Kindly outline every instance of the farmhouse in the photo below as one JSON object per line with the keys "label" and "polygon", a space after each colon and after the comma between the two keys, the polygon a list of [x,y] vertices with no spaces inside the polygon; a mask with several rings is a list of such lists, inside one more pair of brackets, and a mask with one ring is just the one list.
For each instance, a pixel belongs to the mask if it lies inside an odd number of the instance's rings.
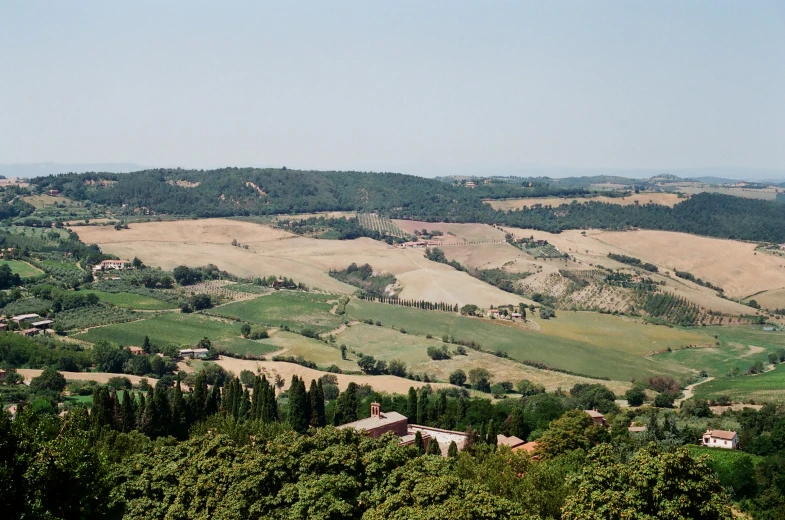
{"label": "farmhouse", "polygon": [[594,410],[584,410],[593,420],[596,425],[605,426],[603,427],[609,426],[603,414],[599,413],[596,409]]}
{"label": "farmhouse", "polygon": [[631,433],[640,433],[644,432],[648,429],[645,425],[641,426],[635,426],[634,423],[630,423],[628,427],[628,431]]}
{"label": "farmhouse", "polygon": [[104,260],[94,267],[93,270],[96,271],[104,270],[117,269],[122,270],[131,267],[132,262],[128,260]]}
{"label": "farmhouse", "polygon": [[491,309],[487,311],[487,316],[490,317],[499,317],[500,311],[497,309]]}
{"label": "farmhouse", "polygon": [[467,438],[466,433],[412,424],[408,424],[408,418],[397,412],[381,412],[380,403],[371,403],[371,417],[338,426],[339,429],[352,428],[364,431],[373,438],[377,438],[388,432],[392,432],[399,437],[399,446],[412,445],[415,441],[418,431],[426,448],[432,439],[438,442],[443,456],[446,456],[450,443],[454,441],[459,450],[463,449]]}
{"label": "farmhouse", "polygon": [[715,447],[729,449],[736,449],[738,444],[738,437],[737,433],[733,431],[715,430],[708,429],[702,436],[702,446]]}
{"label": "farmhouse", "polygon": [[144,352],[143,348],[136,346],[128,346],[127,348],[129,352],[133,355],[142,355],[145,353]]}
{"label": "farmhouse", "polygon": [[15,333],[23,336],[30,337],[37,335],[40,332],[39,329],[33,328],[29,328],[23,330],[15,331]]}
{"label": "farmhouse", "polygon": [[523,450],[530,454],[534,453],[538,445],[539,444],[535,441],[531,441],[524,444],[515,448],[513,448],[513,451]]}
{"label": "farmhouse", "polygon": [[472,181],[468,181],[465,183],[465,187],[468,188],[476,188],[477,186],[478,185],[474,182]]}
{"label": "farmhouse", "polygon": [[0,331],[6,331],[8,330],[8,326],[7,323],[0,323]]}
{"label": "farmhouse", "polygon": [[179,350],[179,356],[182,358],[205,358],[208,356],[209,350],[205,348],[197,348],[195,349],[183,349]]}
{"label": "farmhouse", "polygon": [[517,312],[512,312],[511,314],[511,318],[516,319],[520,319],[522,318],[522,314]]}
{"label": "farmhouse", "polygon": [[52,196],[58,196],[60,192],[56,189],[50,189],[48,192],[49,195]]}

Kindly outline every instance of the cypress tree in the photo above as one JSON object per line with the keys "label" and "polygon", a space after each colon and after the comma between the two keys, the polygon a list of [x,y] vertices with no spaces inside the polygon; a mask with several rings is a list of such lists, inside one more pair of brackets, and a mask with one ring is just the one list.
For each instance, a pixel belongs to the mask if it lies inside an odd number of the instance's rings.
{"label": "cypress tree", "polygon": [[324,401],[323,394],[320,389],[315,380],[312,379],[309,390],[310,412],[311,411],[309,424],[313,427],[320,427],[324,426]]}
{"label": "cypress tree", "polygon": [[151,352],[151,345],[150,341],[149,336],[145,335],[143,345],[143,350],[146,354],[150,354]]}
{"label": "cypress tree", "polygon": [[122,432],[128,433],[136,427],[136,419],[133,394],[126,390],[123,393],[121,408],[122,424]]}
{"label": "cypress tree", "polygon": [[138,406],[136,410],[136,429],[145,434],[148,430],[148,419],[146,414],[147,408],[146,399],[144,393],[140,393]]}
{"label": "cypress tree", "polygon": [[352,422],[357,420],[357,408],[356,393],[357,385],[352,381],[347,387],[346,391],[340,394],[337,401],[333,424],[336,426]]}
{"label": "cypress tree", "polygon": [[466,415],[466,404],[463,396],[461,396],[458,401],[457,412],[457,420],[459,421],[464,419]]}
{"label": "cypress tree", "polygon": [[264,421],[267,422],[276,422],[278,419],[278,412],[275,389],[275,386],[271,384],[265,384],[267,379],[263,377],[263,388],[265,388]]}
{"label": "cypress tree", "polygon": [[486,438],[486,443],[493,446],[497,445],[498,440],[497,437],[497,433],[494,421],[491,419],[488,424]]}
{"label": "cypress tree", "polygon": [[448,457],[454,458],[458,456],[458,450],[456,442],[452,440],[448,448]]}
{"label": "cypress tree", "polygon": [[410,422],[416,420],[417,416],[417,405],[418,403],[417,394],[414,388],[410,387],[408,394],[407,411],[407,416]]}
{"label": "cypress tree", "polygon": [[417,450],[418,454],[423,455],[421,454],[425,454],[424,443],[420,430],[416,431],[414,445]]}
{"label": "cypress tree", "polygon": [[263,398],[261,384],[261,376],[256,376],[254,380],[253,387],[253,393],[251,397],[251,409],[250,418],[253,420],[257,420],[261,417],[262,403]]}
{"label": "cypress tree", "polygon": [[251,413],[251,409],[250,394],[248,389],[246,388],[241,395],[240,399],[240,403],[238,409],[238,419],[245,420],[249,418]]}
{"label": "cypress tree", "polygon": [[171,425],[169,430],[170,434],[179,440],[183,440],[187,438],[188,427],[186,410],[186,406],[183,397],[178,374],[178,379],[174,389],[171,405]]}
{"label": "cypress tree", "polygon": [[201,370],[197,375],[194,384],[194,389],[190,396],[189,401],[190,416],[194,422],[199,422],[204,420],[206,415],[206,407],[208,396],[208,392],[205,373]]}
{"label": "cypress tree", "polygon": [[308,428],[309,418],[307,414],[307,397],[304,390],[304,383],[296,376],[292,376],[291,384],[288,392],[289,404],[289,423],[293,430],[299,433],[304,433]]}
{"label": "cypress tree", "polygon": [[430,438],[428,444],[426,454],[431,455],[437,455],[441,456],[441,449],[438,442],[435,438]]}
{"label": "cypress tree", "polygon": [[418,402],[417,405],[417,424],[426,425],[427,420],[427,416],[428,396],[427,391],[424,387],[420,389]]}
{"label": "cypress tree", "polygon": [[437,409],[437,418],[442,417],[446,413],[447,409],[447,400],[446,393],[442,392],[439,397]]}
{"label": "cypress tree", "polygon": [[213,387],[207,400],[205,405],[204,412],[205,418],[213,415],[217,413],[219,408],[219,404],[221,401],[221,387],[216,383]]}
{"label": "cypress tree", "polygon": [[318,426],[322,427],[326,426],[325,399],[325,397],[322,379],[320,378],[317,384],[318,396],[316,413],[317,417]]}

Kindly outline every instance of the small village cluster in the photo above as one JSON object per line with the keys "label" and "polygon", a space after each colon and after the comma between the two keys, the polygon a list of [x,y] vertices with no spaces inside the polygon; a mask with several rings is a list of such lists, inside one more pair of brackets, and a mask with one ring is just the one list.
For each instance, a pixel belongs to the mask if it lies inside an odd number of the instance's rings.
{"label": "small village cluster", "polygon": [[[443,456],[447,456],[450,444],[455,443],[458,451],[463,451],[468,439],[466,432],[448,430],[414,424],[409,424],[407,417],[397,412],[382,412],[380,404],[375,402],[371,404],[370,417],[341,425],[339,429],[351,428],[363,431],[374,439],[378,438],[388,432],[393,432],[399,439],[399,445],[404,446],[414,444],[418,432],[421,437],[426,451],[430,442],[437,442]],[[702,446],[730,449],[736,449],[738,445],[738,437],[737,432],[709,429],[702,436]],[[521,450],[533,455],[538,445],[536,441],[527,442],[517,437],[497,434],[497,445],[509,447],[513,451]],[[606,428],[610,427],[604,415],[596,410],[583,410],[591,417],[595,424]],[[646,431],[646,426],[635,426],[631,424],[628,429],[632,433],[641,433]]]}

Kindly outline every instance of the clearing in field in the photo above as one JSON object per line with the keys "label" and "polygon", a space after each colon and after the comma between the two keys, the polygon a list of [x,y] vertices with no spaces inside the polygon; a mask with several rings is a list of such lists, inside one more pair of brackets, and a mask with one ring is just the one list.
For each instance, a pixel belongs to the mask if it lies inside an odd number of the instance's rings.
{"label": "clearing in field", "polygon": [[713,339],[703,334],[662,326],[649,325],[621,317],[584,312],[580,313],[560,311],[555,319],[534,321],[541,329],[540,333],[500,320],[487,320],[465,317],[452,313],[419,310],[358,300],[352,300],[347,306],[347,315],[360,320],[371,319],[392,327],[422,336],[430,334],[437,338],[447,335],[463,341],[476,341],[486,350],[502,352],[519,361],[530,361],[592,377],[607,377],[621,382],[657,374],[668,374],[680,377],[690,373],[689,369],[674,363],[658,361],[645,356],[650,353],[686,345],[704,344]]}
{"label": "clearing in field", "polygon": [[330,312],[336,304],[336,296],[303,292],[287,291],[281,291],[249,300],[233,303],[218,307],[210,311],[213,314],[239,319],[269,327],[278,327],[285,326],[298,332],[308,328],[317,333],[327,332],[336,328],[343,322],[342,318]]}
{"label": "clearing in field", "polygon": [[766,402],[781,403],[785,402],[785,364],[779,364],[771,371],[756,375],[743,375],[735,377],[721,377],[696,386],[693,391],[696,398],[715,399],[720,396],[726,396],[735,402],[748,402],[753,400],[757,403]]}
{"label": "clearing in field", "polygon": [[392,221],[400,228],[406,232],[413,235],[415,231],[421,231],[424,229],[428,231],[440,231],[444,235],[435,237],[432,240],[448,243],[462,243],[466,242],[475,243],[503,242],[505,239],[504,232],[489,225],[485,224],[462,224],[418,221],[414,220],[396,220]]}
{"label": "clearing in field", "polygon": [[[549,392],[559,388],[568,389],[578,383],[601,383],[607,385],[613,392],[622,393],[630,388],[629,384],[616,381],[602,381],[534,368],[509,359],[500,358],[495,355],[466,348],[466,355],[455,355],[457,345],[443,343],[441,339],[429,338],[407,333],[387,327],[380,327],[363,324],[354,324],[343,332],[336,338],[338,343],[346,344],[350,350],[387,361],[400,360],[406,363],[409,371],[415,374],[427,373],[430,377],[440,381],[448,381],[450,374],[456,370],[461,369],[468,373],[473,368],[486,368],[493,376],[493,382],[508,381],[514,383],[526,378],[536,384],[542,384]],[[446,345],[451,354],[451,359],[433,361],[426,353],[429,346],[439,347]]]}
{"label": "clearing in field", "polygon": [[569,197],[561,198],[557,197],[539,198],[528,198],[501,200],[485,200],[493,209],[506,211],[532,207],[537,205],[557,207],[564,204],[594,202],[622,205],[623,206],[637,204],[643,205],[651,203],[671,207],[687,199],[673,193],[642,193],[621,197],[609,197],[605,196],[589,197]]}
{"label": "clearing in field", "polygon": [[736,187],[699,186],[682,186],[677,189],[682,193],[691,194],[706,193],[713,193],[729,195],[745,198],[767,200],[775,200],[779,188],[770,187],[762,189],[755,189]]}
{"label": "clearing in field", "polygon": [[[369,264],[377,271],[395,274],[403,286],[402,298],[463,305],[473,303],[484,307],[508,303],[516,304],[526,300],[500,290],[446,265],[426,260],[423,250],[406,249],[365,238],[341,241],[294,237],[288,233],[253,223],[222,219],[132,224],[129,229],[117,231],[112,228],[78,227],[74,229],[85,242],[98,244],[103,251],[125,258],[138,257],[146,263],[168,269],[181,265],[198,266],[210,263],[239,276],[287,276],[312,288],[339,294],[352,294],[356,288],[330,277],[328,271],[345,269],[350,263]],[[230,246],[233,237],[250,248]],[[503,233],[488,226],[481,226],[484,231],[491,230],[503,237]],[[207,222],[207,230],[202,232],[199,227],[201,222]],[[174,230],[170,235],[166,231],[171,225]]]}
{"label": "clearing in field", "polygon": [[785,348],[785,333],[773,331],[764,331],[761,326],[739,326],[737,327],[707,327],[700,330],[716,339],[719,344],[707,348],[685,349],[659,354],[654,358],[665,360],[685,366],[697,371],[705,370],[711,377],[723,377],[736,367],[743,373],[758,361],[768,365],[768,353],[776,353]]}
{"label": "clearing in field", "polygon": [[77,335],[76,338],[93,343],[104,340],[124,346],[133,345],[142,345],[145,336],[149,336],[151,343],[160,346],[194,346],[204,337],[209,338],[215,347],[239,354],[249,353],[255,355],[262,355],[275,350],[275,347],[243,338],[240,334],[240,325],[220,319],[197,314],[164,313],[148,319],[92,328],[85,333]]}
{"label": "clearing in field", "polygon": [[96,294],[100,300],[119,307],[142,310],[162,310],[173,309],[177,307],[175,304],[147,296],[130,293],[111,293],[94,290],[84,290],[80,293],[89,293]]}
{"label": "clearing in field", "polygon": [[43,271],[32,265],[26,262],[18,260],[0,260],[0,265],[8,265],[13,273],[18,274],[22,278],[37,276],[44,273]]}
{"label": "clearing in field", "polygon": [[270,330],[271,337],[267,339],[259,340],[259,343],[275,347],[274,351],[270,352],[270,356],[289,356],[296,357],[300,356],[307,360],[315,363],[321,368],[325,369],[333,365],[337,366],[344,371],[359,371],[355,355],[347,354],[347,360],[342,359],[339,347],[329,345],[319,340],[305,337],[299,334],[278,330]]}

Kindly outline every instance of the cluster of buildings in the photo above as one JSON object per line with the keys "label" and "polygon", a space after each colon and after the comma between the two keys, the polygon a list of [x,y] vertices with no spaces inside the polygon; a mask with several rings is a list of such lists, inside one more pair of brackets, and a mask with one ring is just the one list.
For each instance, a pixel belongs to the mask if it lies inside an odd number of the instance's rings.
{"label": "cluster of buildings", "polygon": [[[19,330],[13,331],[17,334],[23,335],[28,337],[37,335],[42,332],[50,328],[54,322],[48,319],[42,319],[40,315],[32,313],[30,314],[26,314],[14,316],[10,319],[13,322],[19,327]],[[8,331],[9,327],[7,322],[2,322],[0,325],[0,331]]]}
{"label": "cluster of buildings", "polygon": [[414,241],[411,241],[400,244],[401,247],[406,248],[416,248],[435,247],[440,245],[440,242],[435,241],[418,240]]}
{"label": "cluster of buildings", "polygon": [[[413,445],[418,431],[421,436],[426,449],[432,440],[438,442],[442,455],[446,456],[451,442],[455,442],[459,451],[463,450],[468,438],[466,433],[413,424],[409,424],[407,417],[397,412],[382,412],[379,403],[372,403],[370,417],[339,426],[339,430],[350,428],[364,431],[373,438],[378,438],[389,432],[393,432],[399,439],[399,446]],[[702,445],[730,449],[736,449],[738,445],[738,436],[736,432],[710,429],[702,436]],[[498,434],[497,439],[497,445],[507,446],[513,451],[522,450],[530,454],[534,453],[537,447],[537,441],[527,442],[517,437]],[[610,427],[604,415],[596,410],[584,410],[598,426]],[[640,433],[646,431],[646,427],[630,425],[628,429],[631,433]]]}
{"label": "cluster of buildings", "polygon": [[128,260],[113,260],[104,260],[98,264],[93,267],[93,272],[105,271],[110,270],[120,270],[127,269],[132,267],[132,261]]}

